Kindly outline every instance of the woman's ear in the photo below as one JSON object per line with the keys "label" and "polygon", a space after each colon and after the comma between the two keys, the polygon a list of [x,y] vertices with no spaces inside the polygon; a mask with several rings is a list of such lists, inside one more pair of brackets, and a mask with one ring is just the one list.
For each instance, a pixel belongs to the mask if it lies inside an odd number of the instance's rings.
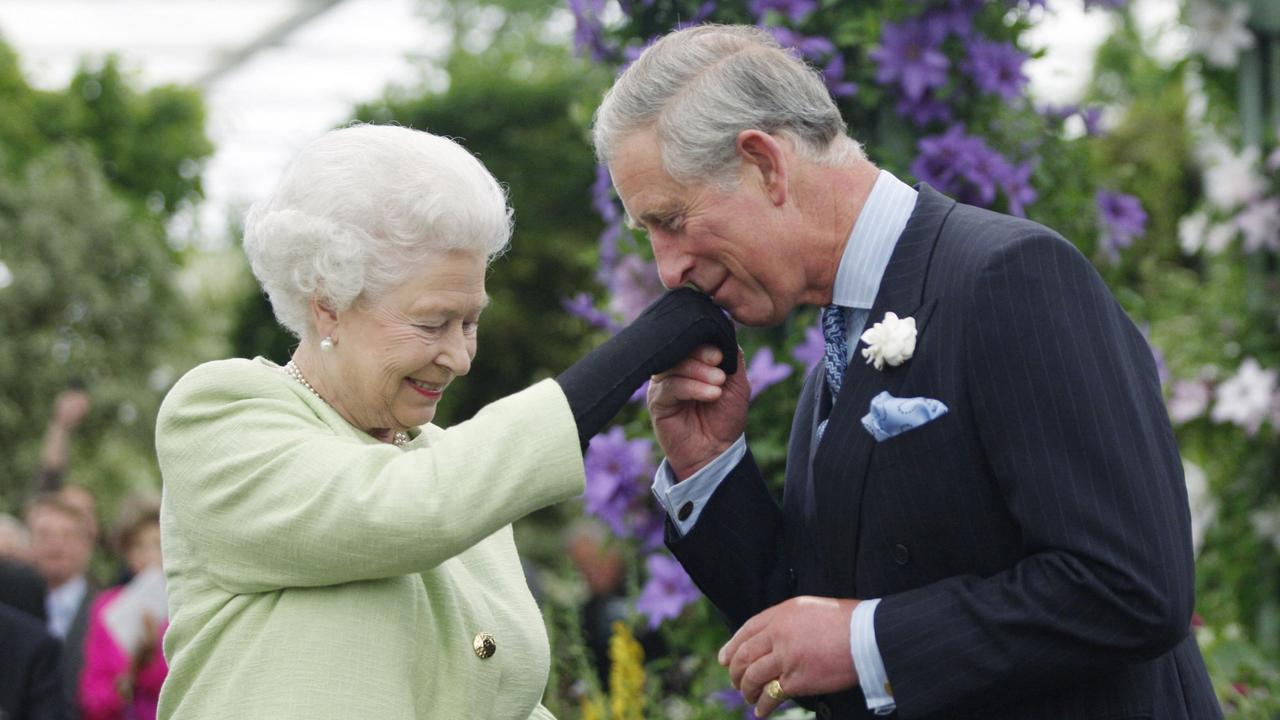
{"label": "woman's ear", "polygon": [[317,297],[313,296],[310,301],[310,308],[313,326],[316,331],[318,338],[336,338],[335,334],[338,323],[338,312],[329,307],[326,302]]}
{"label": "woman's ear", "polygon": [[784,146],[777,137],[759,130],[752,129],[740,132],[736,140],[736,150],[744,165],[744,171],[749,177],[754,174],[774,205],[779,207],[785,204],[788,196],[788,156]]}

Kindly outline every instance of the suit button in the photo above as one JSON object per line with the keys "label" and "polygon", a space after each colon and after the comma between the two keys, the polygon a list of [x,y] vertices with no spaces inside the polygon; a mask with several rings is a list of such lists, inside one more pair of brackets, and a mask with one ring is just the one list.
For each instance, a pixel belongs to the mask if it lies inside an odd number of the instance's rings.
{"label": "suit button", "polygon": [[496,651],[496,642],[492,635],[486,632],[480,632],[475,637],[473,641],[473,649],[476,655],[481,659],[487,659],[493,656]]}
{"label": "suit button", "polygon": [[693,509],[693,502],[686,502],[678,509],[678,519],[681,521],[686,521],[692,513]]}
{"label": "suit button", "polygon": [[816,709],[817,717],[821,720],[831,720],[833,714],[829,704],[824,701],[817,704]]}
{"label": "suit button", "polygon": [[895,563],[899,565],[906,565],[910,559],[910,551],[904,544],[896,544],[892,550],[892,557]]}

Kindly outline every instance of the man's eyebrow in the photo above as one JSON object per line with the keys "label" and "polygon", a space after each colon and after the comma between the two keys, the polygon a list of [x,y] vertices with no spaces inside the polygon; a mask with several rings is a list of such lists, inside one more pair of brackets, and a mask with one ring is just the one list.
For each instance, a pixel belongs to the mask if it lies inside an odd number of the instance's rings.
{"label": "man's eyebrow", "polygon": [[[642,212],[638,219],[640,227],[653,223],[661,223],[668,220],[679,214],[680,210],[674,203],[669,205],[661,206]],[[637,221],[631,217],[628,212],[626,221],[631,229],[640,229],[636,226]]]}

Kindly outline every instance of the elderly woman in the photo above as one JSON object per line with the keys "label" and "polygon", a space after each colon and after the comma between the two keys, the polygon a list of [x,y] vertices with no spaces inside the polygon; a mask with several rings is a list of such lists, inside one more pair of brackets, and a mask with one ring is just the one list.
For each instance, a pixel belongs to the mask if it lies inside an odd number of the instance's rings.
{"label": "elderly woman", "polygon": [[160,718],[518,719],[551,717],[540,703],[549,670],[548,644],[541,617],[521,572],[510,525],[518,517],[583,492],[582,448],[649,375],[666,370],[708,342],[718,347],[732,373],[737,357],[732,326],[705,296],[685,289],[666,294],[626,329],[558,376],[491,404],[468,421],[446,429],[428,424],[451,381],[469,371],[486,296],[485,268],[508,245],[510,216],[502,189],[479,162],[451,140],[403,128],[360,126],[331,132],[302,149],[271,199],[251,209],[243,241],[255,275],[269,296],[278,319],[301,340],[292,360],[282,367],[260,358],[217,361],[197,367],[176,383],[159,412],[156,443],[164,483],[162,533],[171,615],[164,646],[171,670],[160,697]]}

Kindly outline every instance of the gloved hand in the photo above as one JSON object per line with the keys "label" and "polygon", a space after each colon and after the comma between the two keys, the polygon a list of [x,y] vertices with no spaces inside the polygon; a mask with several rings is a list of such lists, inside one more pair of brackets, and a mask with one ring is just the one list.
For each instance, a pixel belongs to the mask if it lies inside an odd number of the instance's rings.
{"label": "gloved hand", "polygon": [[600,431],[649,377],[669,369],[691,354],[699,346],[709,344],[718,346],[724,357],[719,367],[728,374],[736,373],[738,353],[733,322],[703,293],[687,288],[679,288],[666,293],[647,308],[629,325],[555,378],[567,397],[576,421],[581,443],[584,450],[591,437]]}

